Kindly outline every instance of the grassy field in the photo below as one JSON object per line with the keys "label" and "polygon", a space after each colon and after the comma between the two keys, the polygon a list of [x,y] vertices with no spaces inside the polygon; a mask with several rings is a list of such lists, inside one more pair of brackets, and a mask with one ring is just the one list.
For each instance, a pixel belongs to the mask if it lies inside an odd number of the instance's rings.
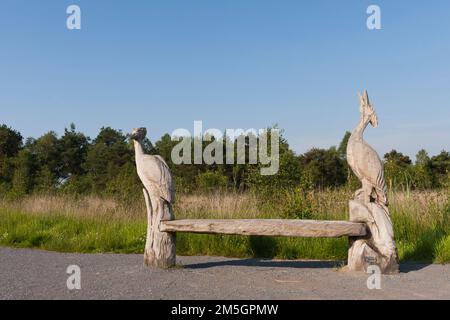
{"label": "grassy field", "polygon": [[[64,196],[31,196],[18,201],[0,201],[0,246],[35,248],[65,252],[102,253],[106,252],[123,253],[142,253],[145,242],[146,218],[143,200],[136,205],[123,205],[113,200],[92,197],[76,198]],[[300,191],[285,193],[274,196],[266,197],[244,194],[179,195],[175,208],[177,218],[277,218],[333,220],[348,220],[348,202],[352,192],[343,189],[320,192],[304,193]],[[395,230],[397,243],[401,260],[446,263],[450,263],[450,199],[448,191],[433,192],[394,193],[390,195],[390,208]],[[240,257],[261,257],[287,259],[345,259],[347,252],[347,239],[318,239],[199,235],[178,233],[177,238],[177,253],[181,255],[214,255]]]}

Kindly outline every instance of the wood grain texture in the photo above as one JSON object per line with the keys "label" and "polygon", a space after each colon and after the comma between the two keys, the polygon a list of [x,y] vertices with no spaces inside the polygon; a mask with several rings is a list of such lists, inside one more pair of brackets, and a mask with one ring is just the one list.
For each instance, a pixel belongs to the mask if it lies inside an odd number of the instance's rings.
{"label": "wood grain texture", "polygon": [[148,223],[145,249],[144,256],[144,263],[148,266],[152,266],[164,268],[169,268],[175,266],[176,262],[176,247],[175,234],[163,232],[158,229],[161,220],[172,220],[175,218],[172,210],[172,204],[175,198],[175,192],[172,175],[167,164],[163,158],[159,156],[149,155],[145,154],[142,142],[145,138],[147,132],[146,128],[135,128],[129,136],[134,142],[136,167],[138,175],[144,187],[143,191],[147,210],[147,219]]}
{"label": "wood grain texture", "polygon": [[261,219],[243,220],[237,219],[215,220],[203,220],[185,220],[161,221],[160,226],[160,231],[165,232],[182,232],[212,234],[245,235],[274,236],[301,237],[325,237],[358,236],[362,236],[366,235],[366,225],[363,223],[359,223],[343,221],[327,221],[305,220],[269,219]]}
{"label": "wood grain texture", "polygon": [[158,227],[162,217],[168,217],[174,220],[174,216],[168,203],[162,199],[152,199],[144,187],[144,197],[146,202],[148,217],[147,235],[144,256],[144,261],[145,265],[150,266],[164,268],[170,268],[176,265],[176,235],[171,233],[161,232]]}
{"label": "wood grain texture", "polygon": [[397,273],[399,269],[398,256],[394,235],[393,227],[388,207],[389,203],[384,173],[384,166],[378,154],[364,139],[363,134],[369,124],[376,128],[378,124],[378,119],[375,111],[369,100],[367,90],[363,95],[359,95],[360,105],[360,121],[348,140],[347,149],[347,161],[351,169],[361,182],[362,188],[356,191],[353,199],[350,203],[350,221],[355,222],[361,222],[366,223],[370,232],[367,238],[358,238],[350,239],[350,246],[348,258],[348,269],[352,271],[363,271],[367,272],[370,265],[377,265],[383,273]]}

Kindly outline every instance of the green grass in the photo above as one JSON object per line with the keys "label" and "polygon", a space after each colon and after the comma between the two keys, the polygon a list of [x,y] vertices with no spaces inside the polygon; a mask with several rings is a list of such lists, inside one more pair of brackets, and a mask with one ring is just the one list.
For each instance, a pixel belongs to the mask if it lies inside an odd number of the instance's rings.
{"label": "green grass", "polygon": [[320,239],[298,238],[270,237],[248,236],[210,235],[187,234],[179,233],[177,236],[177,253],[181,255],[213,255],[244,258],[253,257],[283,259],[320,259],[341,260],[346,258],[347,250],[347,239],[343,238],[339,239]]}
{"label": "green grass", "polygon": [[[67,199],[61,199],[55,208],[55,198],[48,201],[53,207],[42,204],[43,200],[39,199],[22,205],[0,204],[0,245],[21,248],[33,248],[63,252],[98,253],[142,253],[145,245],[146,221],[143,207],[134,208],[138,213],[128,210],[127,214],[119,215],[124,210],[109,203],[106,208],[98,209],[102,201],[90,200],[93,204],[89,208],[84,201],[79,205]],[[428,195],[422,194],[420,199],[402,195],[392,196],[391,212],[400,260],[406,261],[450,263],[450,209],[448,198],[433,194]],[[342,260],[346,259],[348,246],[347,238],[330,239],[318,238],[296,238],[214,235],[205,235],[177,233],[177,255],[210,255],[245,258],[252,257],[283,259],[309,259]],[[347,220],[347,201],[340,201],[336,199],[346,199],[349,195],[328,193],[315,194],[297,199],[284,198],[279,204],[273,201],[260,203],[252,198],[240,198],[231,195],[229,200],[198,196],[181,199],[176,208],[178,218],[301,218],[307,213],[307,218],[322,220]]]}
{"label": "green grass", "polygon": [[[19,248],[33,248],[53,251],[66,252],[93,253],[142,253],[145,243],[146,225],[144,221],[138,222],[120,221],[116,219],[98,218],[78,218],[62,216],[38,216],[2,210],[0,214],[0,245]],[[280,238],[247,236],[205,235],[177,233],[177,253],[181,255],[216,255],[232,257],[256,257],[290,259],[300,258],[315,259],[344,259],[346,255],[347,239],[320,239]]]}
{"label": "green grass", "polygon": [[[145,243],[145,235],[146,225],[144,221],[136,222],[111,220],[104,218],[80,218],[60,216],[31,216],[24,213],[0,211],[0,245],[19,248],[32,248],[63,252],[96,253],[142,253]],[[213,235],[205,235],[177,233],[177,255],[210,255],[245,258],[252,257],[283,259],[315,259],[342,260],[346,258],[348,245],[347,238],[330,239],[326,238],[297,238]],[[425,231],[418,237],[410,237],[403,238],[401,232],[397,241],[400,256],[402,261],[413,261],[446,263],[450,262],[450,233],[442,231]]]}
{"label": "green grass", "polygon": [[50,216],[37,216],[24,214],[19,212],[1,211],[0,216],[0,244],[4,246],[8,246],[20,248],[35,248],[53,251],[66,252],[95,253],[111,252],[118,253],[134,253],[141,252],[145,242],[145,231],[146,227],[144,223],[123,222],[115,221],[111,224],[108,219],[90,218],[79,218],[49,215]]}
{"label": "green grass", "polygon": [[450,235],[446,236],[448,237],[443,238],[435,248],[435,262],[440,263],[450,263]]}

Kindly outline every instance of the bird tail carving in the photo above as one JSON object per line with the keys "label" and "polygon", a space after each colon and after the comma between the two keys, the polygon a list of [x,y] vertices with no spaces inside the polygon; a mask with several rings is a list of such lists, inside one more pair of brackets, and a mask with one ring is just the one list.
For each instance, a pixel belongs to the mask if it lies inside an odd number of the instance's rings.
{"label": "bird tail carving", "polygon": [[380,171],[377,177],[377,182],[375,188],[376,198],[376,202],[381,205],[385,207],[387,207],[389,204],[387,193],[387,189],[385,180],[384,175],[384,170],[380,170]]}

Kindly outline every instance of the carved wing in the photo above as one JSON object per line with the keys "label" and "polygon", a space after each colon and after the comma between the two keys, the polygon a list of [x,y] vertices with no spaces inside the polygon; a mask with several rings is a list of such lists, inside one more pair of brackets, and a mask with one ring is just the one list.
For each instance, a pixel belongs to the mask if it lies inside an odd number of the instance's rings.
{"label": "carved wing", "polygon": [[175,188],[170,170],[167,164],[163,158],[161,156],[157,155],[158,156],[154,156],[160,161],[161,173],[160,186],[162,194],[161,195],[162,198],[171,204],[175,201]]}
{"label": "carved wing", "polygon": [[175,192],[173,180],[168,166],[164,159],[158,155],[154,156],[146,155],[143,160],[143,167],[140,174],[140,177],[145,186],[149,189],[149,192],[153,194],[157,194],[166,201],[171,204],[175,201]]}

